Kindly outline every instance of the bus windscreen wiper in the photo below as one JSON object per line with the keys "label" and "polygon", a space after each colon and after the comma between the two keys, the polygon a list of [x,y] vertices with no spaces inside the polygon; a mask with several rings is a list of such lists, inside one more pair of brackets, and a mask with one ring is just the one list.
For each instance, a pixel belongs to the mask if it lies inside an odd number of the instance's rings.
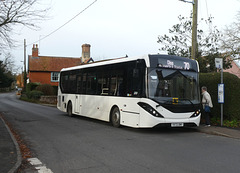
{"label": "bus windscreen wiper", "polygon": [[158,103],[159,104],[155,106],[158,107],[162,105],[163,104],[167,104],[168,103],[172,104],[174,102],[171,100],[159,100],[163,102],[161,103],[155,99],[153,99],[154,101]]}
{"label": "bus windscreen wiper", "polygon": [[189,101],[191,104],[192,105],[194,106],[194,104],[190,99],[182,98],[178,100],[182,101],[180,100],[185,101]]}

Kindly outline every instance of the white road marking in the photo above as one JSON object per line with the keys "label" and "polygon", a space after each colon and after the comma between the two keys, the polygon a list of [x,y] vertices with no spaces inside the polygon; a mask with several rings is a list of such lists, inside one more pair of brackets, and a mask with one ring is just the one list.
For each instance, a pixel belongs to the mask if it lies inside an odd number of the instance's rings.
{"label": "white road marking", "polygon": [[45,166],[43,164],[38,158],[29,158],[28,161],[29,161],[31,165],[35,166],[36,170],[38,170],[38,173],[54,173],[52,171]]}
{"label": "white road marking", "polygon": [[45,167],[47,166],[42,166],[38,167],[34,167],[38,170],[38,173],[54,173],[49,169]]}
{"label": "white road marking", "polygon": [[35,158],[29,158],[28,161],[29,161],[31,165],[42,165],[42,163],[39,159]]}

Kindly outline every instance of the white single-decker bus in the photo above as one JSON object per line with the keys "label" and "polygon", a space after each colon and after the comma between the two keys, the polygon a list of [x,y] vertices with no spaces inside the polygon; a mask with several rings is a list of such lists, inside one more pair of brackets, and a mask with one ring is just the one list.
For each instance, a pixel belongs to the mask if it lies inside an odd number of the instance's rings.
{"label": "white single-decker bus", "polygon": [[200,102],[199,79],[198,75],[199,71],[199,67],[197,61],[177,56],[156,54],[132,58],[128,57],[96,62],[79,66],[62,69],[60,73],[60,79],[58,91],[58,102],[57,106],[59,110],[66,112],[70,117],[74,114],[105,121],[111,122],[113,126],[118,127],[121,125],[137,128],[149,128],[159,126],[174,127],[195,126],[199,126],[201,113],[200,112]]}

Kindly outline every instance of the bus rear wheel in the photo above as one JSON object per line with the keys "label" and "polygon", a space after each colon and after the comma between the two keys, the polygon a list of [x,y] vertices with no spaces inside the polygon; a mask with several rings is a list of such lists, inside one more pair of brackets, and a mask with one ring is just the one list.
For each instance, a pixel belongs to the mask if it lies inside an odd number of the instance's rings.
{"label": "bus rear wheel", "polygon": [[68,104],[67,108],[67,112],[68,116],[72,117],[73,116],[72,111],[72,103],[71,100]]}
{"label": "bus rear wheel", "polygon": [[111,113],[111,122],[114,127],[120,127],[120,112],[118,108],[116,107],[114,107]]}

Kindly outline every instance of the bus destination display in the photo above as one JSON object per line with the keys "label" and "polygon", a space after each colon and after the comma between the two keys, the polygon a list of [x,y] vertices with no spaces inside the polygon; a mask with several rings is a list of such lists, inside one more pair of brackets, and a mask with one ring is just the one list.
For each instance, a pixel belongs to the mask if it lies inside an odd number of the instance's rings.
{"label": "bus destination display", "polygon": [[167,68],[175,69],[184,70],[189,70],[191,69],[191,65],[190,62],[187,62],[174,60],[160,59],[159,57],[158,62],[158,67]]}

